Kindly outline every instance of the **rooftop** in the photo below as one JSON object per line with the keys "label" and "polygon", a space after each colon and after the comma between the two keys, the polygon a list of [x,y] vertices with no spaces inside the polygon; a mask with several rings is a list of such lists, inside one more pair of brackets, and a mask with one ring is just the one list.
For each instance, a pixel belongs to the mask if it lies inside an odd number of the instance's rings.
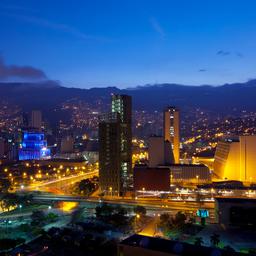
{"label": "rooftop", "polygon": [[[149,250],[167,253],[170,253],[170,255],[181,255],[186,256],[197,255],[195,256],[211,255],[226,256],[231,255],[229,251],[224,250],[217,248],[208,247],[202,246],[197,246],[190,244],[172,240],[168,240],[160,238],[144,236],[136,234],[134,234],[121,242],[120,245],[124,245],[144,248]],[[232,253],[233,256],[244,255],[244,254],[233,252]]]}

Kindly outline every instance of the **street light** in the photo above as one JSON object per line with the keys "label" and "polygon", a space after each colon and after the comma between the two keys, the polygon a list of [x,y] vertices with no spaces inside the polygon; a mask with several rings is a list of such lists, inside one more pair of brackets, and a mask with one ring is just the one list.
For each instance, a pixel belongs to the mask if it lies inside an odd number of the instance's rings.
{"label": "street light", "polygon": [[199,184],[199,176],[197,175],[196,174],[197,184]]}
{"label": "street light", "polygon": [[18,205],[19,209],[19,210],[21,214],[21,210],[23,206],[20,204],[19,203],[19,207]]}
{"label": "street light", "polygon": [[211,198],[213,198],[214,189],[212,187],[211,190]]}
{"label": "street light", "polygon": [[137,229],[137,220],[141,219],[140,218],[140,214],[136,214],[135,217],[135,229]]}
{"label": "street light", "polygon": [[112,187],[109,187],[110,192],[111,194],[111,198],[113,196],[112,193]]}

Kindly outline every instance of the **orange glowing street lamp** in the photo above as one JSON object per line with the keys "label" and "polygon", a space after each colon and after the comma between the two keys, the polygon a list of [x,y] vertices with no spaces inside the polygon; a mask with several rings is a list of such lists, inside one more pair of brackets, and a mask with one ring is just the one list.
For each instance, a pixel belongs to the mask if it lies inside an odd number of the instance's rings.
{"label": "orange glowing street lamp", "polygon": [[199,176],[197,175],[196,174],[197,184],[199,184]]}

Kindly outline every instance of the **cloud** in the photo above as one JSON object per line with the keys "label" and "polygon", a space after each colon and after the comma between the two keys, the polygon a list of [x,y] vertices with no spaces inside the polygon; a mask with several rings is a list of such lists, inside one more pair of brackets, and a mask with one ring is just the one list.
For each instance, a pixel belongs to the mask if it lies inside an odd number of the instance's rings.
{"label": "cloud", "polygon": [[242,53],[240,52],[233,52],[221,50],[220,50],[218,51],[217,51],[216,55],[224,57],[227,56],[234,56],[239,58],[243,58],[244,57]]}
{"label": "cloud", "polygon": [[76,28],[66,24],[53,22],[46,19],[40,18],[34,16],[22,15],[20,14],[2,13],[3,14],[10,17],[23,21],[39,26],[48,28],[54,30],[60,31],[73,36],[79,39],[86,40],[94,40],[108,42],[112,41],[114,40],[105,37],[90,35],[83,32]]}
{"label": "cloud", "polygon": [[206,72],[208,70],[204,69],[199,69],[198,72]]}
{"label": "cloud", "polygon": [[16,78],[32,80],[42,80],[47,79],[47,77],[45,73],[41,70],[30,66],[25,66],[9,65],[9,66],[5,64],[3,59],[4,58],[0,57],[0,79],[2,80],[6,80]]}
{"label": "cloud", "polygon": [[243,58],[245,56],[240,52],[236,52],[236,56],[240,58]]}
{"label": "cloud", "polygon": [[216,54],[216,55],[223,56],[227,56],[231,54],[231,52],[227,51],[219,50]]}
{"label": "cloud", "polygon": [[164,30],[157,20],[155,18],[151,18],[150,20],[151,26],[152,24],[152,27],[155,31],[156,32],[163,38],[167,35],[166,34]]}

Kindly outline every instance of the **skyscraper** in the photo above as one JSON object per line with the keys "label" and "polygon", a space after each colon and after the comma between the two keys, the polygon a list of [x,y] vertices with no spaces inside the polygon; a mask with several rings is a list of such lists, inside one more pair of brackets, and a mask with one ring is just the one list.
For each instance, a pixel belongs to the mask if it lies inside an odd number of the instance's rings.
{"label": "skyscraper", "polygon": [[111,110],[112,113],[119,113],[120,117],[120,133],[121,139],[120,137],[121,153],[121,170],[122,187],[124,193],[131,187],[133,182],[132,167],[132,101],[131,96],[125,95],[112,95]]}
{"label": "skyscraper", "polygon": [[126,95],[112,95],[111,108],[111,113],[107,114],[101,116],[99,122],[99,142],[100,150],[99,148],[100,185],[101,191],[110,194],[123,195],[131,188],[133,179],[132,174],[132,157],[131,142],[132,138],[131,121],[131,97]]}
{"label": "skyscraper", "polygon": [[173,107],[167,107],[164,111],[164,116],[163,114],[164,122],[164,139],[165,141],[169,141],[171,143],[174,157],[175,163],[179,163],[180,155],[180,145],[179,116],[179,111],[177,108]]}
{"label": "skyscraper", "polygon": [[120,146],[121,138],[121,128],[120,115],[117,113],[108,113],[100,116],[99,121],[99,178],[100,190],[104,193],[110,195],[120,195],[122,190],[121,169],[121,144]]}
{"label": "skyscraper", "polygon": [[41,131],[42,123],[42,115],[41,111],[37,110],[33,110],[31,116],[31,127],[37,129],[39,131]]}

